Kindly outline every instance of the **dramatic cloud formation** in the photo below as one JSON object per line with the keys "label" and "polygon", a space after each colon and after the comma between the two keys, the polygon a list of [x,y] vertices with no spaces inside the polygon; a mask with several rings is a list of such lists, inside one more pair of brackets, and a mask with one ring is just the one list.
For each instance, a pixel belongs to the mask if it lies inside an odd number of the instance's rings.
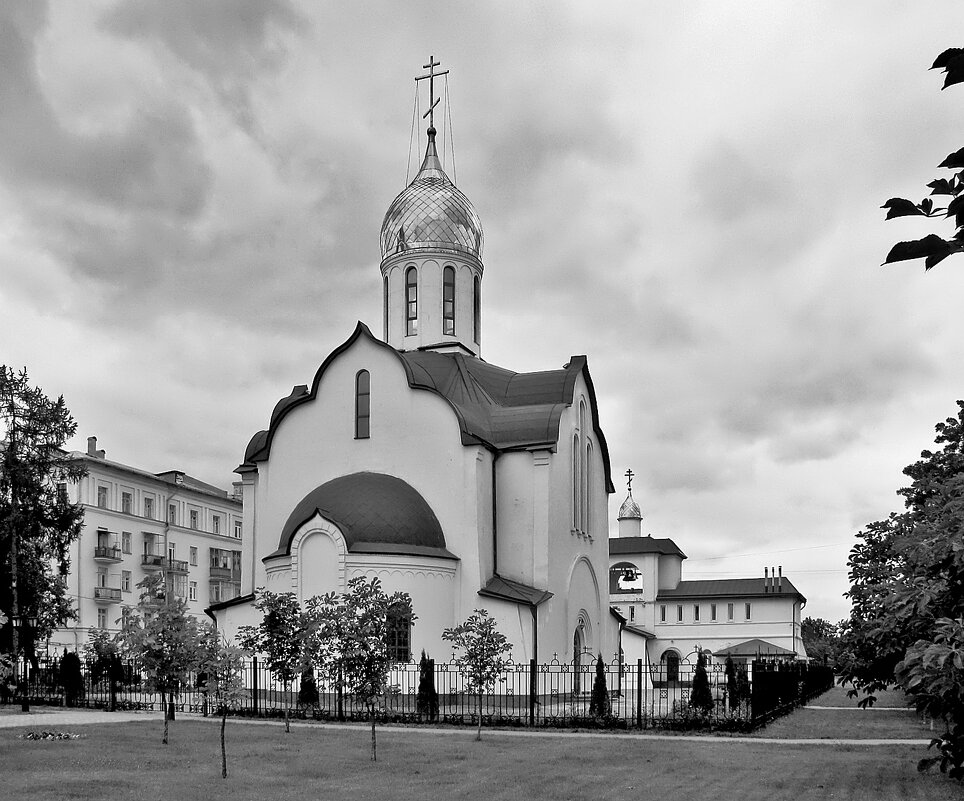
{"label": "dramatic cloud formation", "polygon": [[176,467],[226,487],[251,433],[265,425],[275,400],[310,377],[360,319],[380,329],[379,228],[383,214],[424,151],[423,122],[410,149],[415,76],[432,53],[449,70],[449,107],[440,118],[447,168],[477,207],[485,228],[484,357],[518,371],[561,366],[573,354],[588,354],[616,477],[632,466],[648,533],[674,538],[688,555],[689,577],[757,574],[778,563],[810,600],[806,613],[839,620],[846,612],[846,555],[857,529],[897,507],[900,470],[933,440],[933,425],[956,410],[964,345],[962,266],[951,259],[928,276],[917,266],[878,266],[892,243],[930,232],[926,220],[885,224],[879,205],[893,195],[918,196],[943,156],[961,146],[961,88],[942,93],[929,65],[964,20],[960,4],[708,2],[579,4],[308,3],[279,0],[110,0],[81,4],[19,0],[0,7],[0,359],[27,369],[48,392],[64,394],[84,437],[96,434],[111,457],[155,471]]}

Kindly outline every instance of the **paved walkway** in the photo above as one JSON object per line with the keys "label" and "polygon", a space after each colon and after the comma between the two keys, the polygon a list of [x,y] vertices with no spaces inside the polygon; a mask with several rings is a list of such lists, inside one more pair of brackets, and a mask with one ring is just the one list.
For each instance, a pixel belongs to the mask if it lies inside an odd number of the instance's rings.
{"label": "paved walkway", "polygon": [[[927,745],[930,738],[898,739],[772,738],[729,735],[696,735],[614,731],[610,732],[506,729],[486,728],[484,737],[601,738],[624,738],[683,741],[705,741],[710,737],[714,743],[755,743],[790,746],[835,745],[874,747],[894,745]],[[109,712],[102,710],[51,708],[36,707],[37,711],[25,713],[9,708],[0,709],[0,728],[29,728],[35,730],[107,723],[161,721],[161,712],[127,711]],[[404,735],[455,736],[475,736],[475,728],[441,728],[429,726],[410,726],[380,725],[378,729]],[[329,723],[292,721],[291,728],[310,728],[326,730],[342,730],[346,727],[367,728],[365,723]],[[285,725],[279,720],[255,720],[243,718],[230,718],[230,725],[246,725],[278,727]],[[219,718],[179,712],[176,719],[219,722]]]}

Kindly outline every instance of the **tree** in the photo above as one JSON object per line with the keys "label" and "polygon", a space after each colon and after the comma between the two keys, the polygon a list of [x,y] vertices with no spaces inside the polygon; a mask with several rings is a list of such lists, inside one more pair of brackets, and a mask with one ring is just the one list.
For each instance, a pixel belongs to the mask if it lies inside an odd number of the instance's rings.
{"label": "tree", "polygon": [[15,657],[20,653],[35,662],[35,643],[46,641],[54,629],[61,626],[75,615],[66,593],[65,578],[69,570],[69,546],[80,533],[83,515],[80,505],[71,504],[59,485],[63,482],[76,482],[87,473],[83,464],[70,459],[62,447],[77,429],[61,395],[56,401],[50,400],[40,388],[32,387],[25,369],[18,372],[2,364],[0,368],[0,607],[7,612],[7,617],[36,618],[35,627],[0,625],[0,652],[8,652]]}
{"label": "tree", "polygon": [[393,620],[414,621],[410,596],[402,591],[389,595],[382,590],[379,579],[373,578],[369,581],[362,577],[355,577],[348,582],[348,591],[343,595],[330,594],[309,601],[309,615],[312,621],[308,652],[316,664],[335,682],[342,682],[366,708],[371,727],[371,760],[376,762],[376,711],[383,705],[393,659],[388,646],[389,630]]}
{"label": "tree", "polygon": [[219,631],[213,625],[208,625],[200,630],[200,649],[198,668],[206,674],[205,692],[206,698],[212,700],[217,713],[221,716],[220,731],[221,770],[222,778],[227,778],[227,767],[225,737],[226,720],[229,709],[238,706],[246,697],[243,682],[243,651],[228,644]]}
{"label": "tree", "polygon": [[305,641],[307,630],[307,620],[294,593],[275,593],[259,587],[254,607],[262,613],[262,621],[256,626],[243,626],[238,629],[238,640],[247,652],[264,654],[271,674],[284,685],[284,716],[286,733],[290,733],[290,688],[293,681],[306,664]]}
{"label": "tree", "polygon": [[595,675],[591,693],[589,716],[598,721],[607,721],[611,715],[611,701],[607,687],[605,667],[600,653],[595,664]]}
{"label": "tree", "polygon": [[173,598],[165,590],[165,579],[160,573],[148,576],[137,585],[143,590],[137,607],[128,614],[117,637],[121,651],[137,662],[146,675],[152,688],[161,694],[161,702],[164,709],[164,727],[162,743],[167,745],[171,710],[167,702],[169,695],[172,702],[188,679],[191,672],[197,669],[202,653],[201,633],[194,617],[188,614],[186,601],[179,598]]}
{"label": "tree", "polygon": [[59,670],[60,682],[64,689],[66,707],[71,707],[75,706],[84,693],[84,680],[79,655],[75,652],[68,652],[66,648],[59,664]]}
{"label": "tree", "polygon": [[319,702],[319,695],[313,669],[309,666],[303,668],[300,676],[298,698],[298,704],[302,707],[317,707]]}
{"label": "tree", "polygon": [[420,722],[424,718],[431,722],[435,722],[438,718],[439,710],[439,699],[435,684],[434,660],[430,659],[423,648],[419,663],[419,683],[417,691],[416,706]]}
{"label": "tree", "polygon": [[918,710],[944,722],[946,731],[934,741],[942,756],[920,762],[922,769],[939,762],[942,768],[956,778],[964,778],[964,556],[964,402],[958,401],[958,416],[936,425],[938,451],[923,450],[920,460],[904,469],[912,484],[898,492],[904,498],[905,510],[868,525],[860,533],[849,558],[852,610],[843,633],[841,654],[836,665],[843,678],[853,684],[852,697],[863,691],[862,705],[874,704],[876,691],[895,685],[905,690]]}
{"label": "tree", "polygon": [[714,704],[713,698],[706,669],[706,657],[700,649],[698,656],[689,702],[689,706],[702,714],[708,714],[712,711]]}
{"label": "tree", "polygon": [[442,638],[452,642],[456,661],[467,685],[468,691],[476,695],[478,724],[476,741],[481,741],[481,725],[483,709],[483,696],[486,691],[491,692],[497,680],[504,680],[503,673],[508,662],[504,655],[511,651],[511,646],[504,635],[496,629],[496,621],[484,610],[476,609],[468,619],[458,626],[444,630]]}
{"label": "tree", "polygon": [[[947,178],[936,178],[926,185],[931,189],[930,195],[918,203],[902,198],[891,198],[881,207],[887,210],[886,219],[908,216],[938,217],[953,218],[956,232],[949,240],[933,233],[919,240],[900,242],[892,247],[883,264],[912,259],[925,258],[925,271],[930,269],[950,255],[964,251],[964,169],[964,147],[946,157],[937,167],[960,171]],[[940,69],[945,73],[944,88],[964,82],[964,49],[952,48],[940,53],[930,69]],[[950,198],[944,206],[935,206],[933,196]]]}
{"label": "tree", "polygon": [[841,625],[845,622],[834,624],[824,619],[807,617],[803,621],[801,625],[801,635],[808,657],[824,664],[834,665],[839,650]]}
{"label": "tree", "polygon": [[738,705],[740,701],[738,679],[736,667],[730,655],[727,655],[725,662],[725,676],[727,697],[727,701],[729,710],[735,709]]}
{"label": "tree", "polygon": [[123,666],[120,657],[120,647],[117,641],[104,630],[90,630],[88,637],[87,651],[92,670],[91,682],[95,684],[104,678],[108,681],[110,701],[110,711],[116,711],[118,684],[123,680],[124,674]]}

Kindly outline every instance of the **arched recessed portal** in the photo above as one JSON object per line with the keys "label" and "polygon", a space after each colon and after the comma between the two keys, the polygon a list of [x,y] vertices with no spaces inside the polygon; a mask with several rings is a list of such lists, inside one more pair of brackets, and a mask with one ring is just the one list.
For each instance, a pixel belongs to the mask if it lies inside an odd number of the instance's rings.
{"label": "arched recessed portal", "polygon": [[667,650],[662,655],[660,660],[666,682],[675,682],[679,680],[679,668],[680,658],[678,653],[674,650]]}
{"label": "arched recessed portal", "polygon": [[573,636],[573,691],[577,693],[582,692],[582,669],[583,661],[589,651],[588,644],[591,640],[591,635],[589,619],[585,611],[581,609]]}

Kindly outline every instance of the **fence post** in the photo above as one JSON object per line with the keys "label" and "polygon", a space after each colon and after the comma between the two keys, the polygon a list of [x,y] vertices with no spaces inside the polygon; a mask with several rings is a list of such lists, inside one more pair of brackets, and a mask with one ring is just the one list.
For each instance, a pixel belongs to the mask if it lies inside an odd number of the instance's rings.
{"label": "fence post", "polygon": [[636,710],[637,728],[643,728],[642,706],[643,686],[643,662],[641,658],[637,660],[636,693]]}
{"label": "fence post", "polygon": [[252,667],[252,679],[253,701],[253,711],[255,716],[258,716],[260,703],[259,702],[259,677],[257,656],[253,654],[251,663]]}
{"label": "fence post", "polygon": [[529,704],[528,723],[531,728],[535,723],[535,712],[537,689],[537,665],[534,658],[529,661]]}

